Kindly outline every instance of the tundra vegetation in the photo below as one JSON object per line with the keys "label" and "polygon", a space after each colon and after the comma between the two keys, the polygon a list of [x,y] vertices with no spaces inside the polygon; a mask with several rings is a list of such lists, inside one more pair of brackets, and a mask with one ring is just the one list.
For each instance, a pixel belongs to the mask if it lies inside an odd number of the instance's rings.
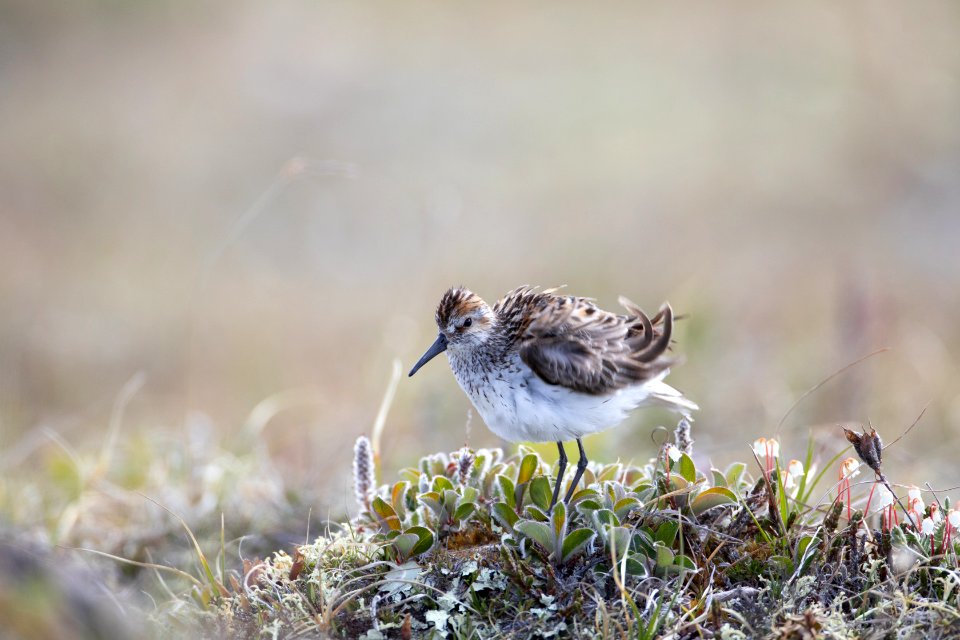
{"label": "tundra vegetation", "polygon": [[960,632],[960,581],[955,534],[960,518],[947,497],[913,488],[901,491],[890,485],[879,466],[883,448],[876,431],[846,433],[860,460],[838,438],[836,454],[829,460],[815,460],[812,446],[799,458],[783,462],[776,439],[754,442],[754,459],[721,469],[696,466],[687,422],[682,420],[673,440],[644,465],[590,463],[583,482],[568,504],[559,503],[550,511],[553,469],[534,451],[521,445],[511,456],[496,448],[430,454],[386,484],[375,483],[375,451],[364,436],[357,441],[353,471],[360,516],[348,522],[328,525],[321,536],[262,560],[244,559],[242,570],[218,571],[196,549],[203,571],[193,582],[191,615],[178,611],[180,623],[192,617],[195,631],[217,637],[489,638],[493,637],[674,638],[717,637],[723,638],[906,637],[956,637]]}
{"label": "tundra vegetation", "polygon": [[4,477],[0,499],[10,522],[0,548],[0,615],[15,637],[452,638],[672,638],[960,637],[960,577],[956,536],[960,520],[947,491],[887,478],[882,467],[883,445],[875,429],[839,430],[827,449],[809,439],[805,453],[782,451],[776,439],[756,439],[750,459],[719,469],[699,463],[689,423],[683,419],[647,463],[591,462],[571,499],[550,509],[555,469],[533,448],[460,450],[429,454],[385,482],[379,478],[380,440],[389,401],[385,400],[371,437],[360,436],[353,451],[354,518],[321,521],[296,540],[282,533],[302,518],[312,500],[284,486],[281,475],[255,433],[229,450],[194,424],[186,441],[156,440],[157,434],[120,437],[121,401],[102,449],[93,453],[79,451],[52,431],[47,434],[53,446],[35,471],[47,475],[49,491],[38,493],[29,475]]}

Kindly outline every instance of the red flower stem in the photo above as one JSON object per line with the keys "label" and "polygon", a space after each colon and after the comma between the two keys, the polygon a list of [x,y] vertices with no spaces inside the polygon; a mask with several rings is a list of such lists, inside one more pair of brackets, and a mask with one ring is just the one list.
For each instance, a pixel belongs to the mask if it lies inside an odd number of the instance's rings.
{"label": "red flower stem", "polygon": [[848,520],[850,520],[852,516],[851,502],[852,498],[851,493],[851,486],[849,478],[845,477],[843,485],[846,493],[846,497],[847,513]]}
{"label": "red flower stem", "polygon": [[869,510],[873,495],[876,489],[877,483],[875,482],[872,487],[867,500],[864,511],[865,515],[869,514]]}

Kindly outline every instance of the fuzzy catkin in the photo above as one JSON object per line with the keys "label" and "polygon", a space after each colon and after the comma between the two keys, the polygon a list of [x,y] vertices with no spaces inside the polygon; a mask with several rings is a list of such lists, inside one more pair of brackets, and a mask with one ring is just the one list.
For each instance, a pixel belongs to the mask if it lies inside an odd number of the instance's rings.
{"label": "fuzzy catkin", "polygon": [[355,444],[354,449],[353,469],[355,488],[355,494],[358,505],[363,509],[369,509],[371,499],[375,485],[375,471],[371,444],[367,436],[359,436]]}
{"label": "fuzzy catkin", "polygon": [[475,460],[475,454],[469,449],[465,447],[460,450],[460,451],[457,457],[457,470],[459,482],[462,485],[466,485]]}
{"label": "fuzzy catkin", "polygon": [[675,431],[675,436],[676,446],[684,453],[691,455],[692,453],[693,440],[691,436],[691,422],[685,417],[680,419]]}

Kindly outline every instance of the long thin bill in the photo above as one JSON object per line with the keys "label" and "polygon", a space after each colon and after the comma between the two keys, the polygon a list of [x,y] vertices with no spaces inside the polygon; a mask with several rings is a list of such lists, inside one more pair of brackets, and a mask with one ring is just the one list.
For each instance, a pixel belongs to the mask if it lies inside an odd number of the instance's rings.
{"label": "long thin bill", "polygon": [[408,375],[408,377],[412,376],[424,365],[433,358],[446,350],[447,346],[447,339],[442,333],[439,334],[437,339],[414,366]]}

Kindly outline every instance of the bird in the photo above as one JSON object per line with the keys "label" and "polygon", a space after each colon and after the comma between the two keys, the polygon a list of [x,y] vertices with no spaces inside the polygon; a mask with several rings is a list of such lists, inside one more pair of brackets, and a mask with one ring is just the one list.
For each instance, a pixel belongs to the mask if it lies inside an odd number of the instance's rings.
{"label": "bird", "polygon": [[637,407],[660,404],[688,417],[699,407],[663,381],[676,359],[669,353],[674,320],[672,308],[665,302],[651,319],[635,304],[621,295],[619,301],[627,313],[618,314],[598,308],[593,298],[559,294],[560,288],[546,289],[525,285],[512,290],[490,307],[481,297],[461,286],[449,288],[442,296],[435,313],[438,337],[408,373],[411,377],[428,362],[445,351],[455,378],[491,432],[510,442],[556,442],[559,451],[558,472],[548,512],[555,506],[568,461],[563,442],[575,439],[580,455],[572,482],[563,501],[568,504],[588,464],[581,437],[618,425]]}

